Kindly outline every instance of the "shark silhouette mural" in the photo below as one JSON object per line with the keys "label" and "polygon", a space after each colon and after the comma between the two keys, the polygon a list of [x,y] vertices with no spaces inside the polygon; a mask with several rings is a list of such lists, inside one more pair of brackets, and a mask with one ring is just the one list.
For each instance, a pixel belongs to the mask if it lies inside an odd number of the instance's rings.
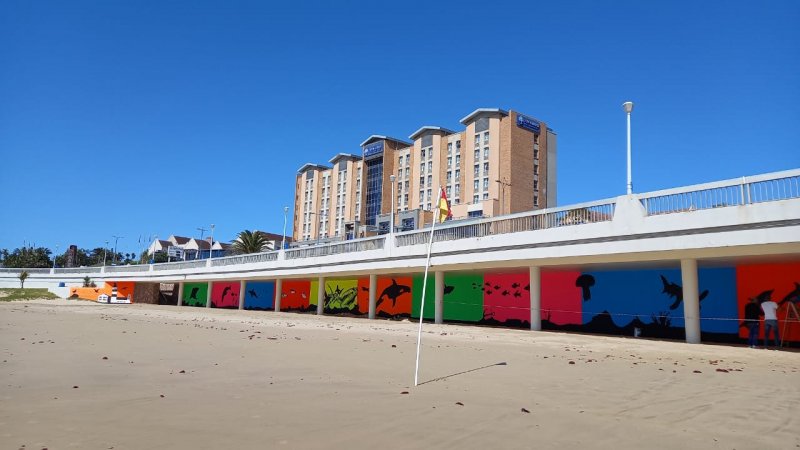
{"label": "shark silhouette mural", "polygon": [[248,281],[245,285],[244,300],[244,309],[253,310],[272,310],[274,307],[275,287],[275,283],[270,281],[271,282]]}
{"label": "shark silhouette mural", "polygon": [[[376,316],[386,318],[398,318],[409,317],[411,313],[412,293],[412,287],[413,281],[411,277],[379,276],[376,281]],[[358,280],[358,306],[360,314],[368,314],[369,302],[369,278],[362,278]]]}

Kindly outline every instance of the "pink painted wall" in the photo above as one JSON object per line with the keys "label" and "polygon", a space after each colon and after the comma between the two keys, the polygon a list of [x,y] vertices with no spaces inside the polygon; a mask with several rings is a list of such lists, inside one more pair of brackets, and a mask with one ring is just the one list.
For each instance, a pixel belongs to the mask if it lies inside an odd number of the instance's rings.
{"label": "pink painted wall", "polygon": [[238,308],[240,292],[240,286],[239,282],[216,282],[212,284],[212,292],[211,294],[212,306],[218,308]]}

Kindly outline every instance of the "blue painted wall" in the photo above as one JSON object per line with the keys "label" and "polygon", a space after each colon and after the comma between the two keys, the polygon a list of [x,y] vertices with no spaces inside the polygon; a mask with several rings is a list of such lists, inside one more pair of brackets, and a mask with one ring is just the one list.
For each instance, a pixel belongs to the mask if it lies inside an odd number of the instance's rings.
{"label": "blue painted wall", "polygon": [[270,310],[274,308],[275,282],[246,282],[245,286],[244,299],[244,309],[266,310]]}

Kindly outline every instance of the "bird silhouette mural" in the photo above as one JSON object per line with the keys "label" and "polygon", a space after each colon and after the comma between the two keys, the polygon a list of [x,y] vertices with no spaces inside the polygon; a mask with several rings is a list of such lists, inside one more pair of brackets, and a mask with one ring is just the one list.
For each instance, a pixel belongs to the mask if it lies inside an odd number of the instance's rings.
{"label": "bird silhouette mural", "polygon": [[199,300],[197,298],[198,290],[199,292],[199,287],[193,287],[190,293],[189,299]]}
{"label": "bird silhouette mural", "polygon": [[393,309],[396,305],[396,302],[399,297],[405,293],[410,293],[411,291],[410,286],[402,285],[398,284],[395,279],[392,279],[392,284],[384,289],[381,293],[376,302],[376,308],[386,299],[392,300],[392,305]]}
{"label": "bird silhouette mural", "polygon": [[[667,294],[669,298],[674,298],[675,300],[669,308],[672,310],[674,310],[678,308],[683,300],[683,293],[682,286],[675,283],[669,281],[662,275],[660,275],[663,284],[663,288],[662,293]],[[709,292],[708,290],[705,290],[699,294],[699,301],[701,301],[708,296]]]}
{"label": "bird silhouette mural", "polygon": [[248,293],[249,295],[254,298],[258,298],[257,292],[254,290],[252,289],[248,291]]}

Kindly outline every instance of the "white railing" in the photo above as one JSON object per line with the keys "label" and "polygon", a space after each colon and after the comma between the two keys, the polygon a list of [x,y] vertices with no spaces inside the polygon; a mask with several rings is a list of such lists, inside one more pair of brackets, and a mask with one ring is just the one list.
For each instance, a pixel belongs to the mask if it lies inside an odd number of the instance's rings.
{"label": "white railing", "polygon": [[291,249],[285,250],[285,259],[297,259],[332,255],[373,250],[384,248],[385,236],[379,236],[367,238],[347,241],[333,244]]}
{"label": "white railing", "polygon": [[800,169],[788,171],[703,184],[642,194],[638,196],[648,215],[658,215],[731,206],[738,206],[756,203],[800,198]]}
{"label": "white railing", "polygon": [[108,266],[104,269],[106,273],[130,272],[144,272],[150,270],[150,266],[147,264],[142,264],[138,265],[113,266]]}
{"label": "white railing", "polygon": [[218,258],[212,259],[211,266],[224,266],[242,264],[247,264],[271,261],[277,260],[279,252],[277,250],[268,252],[240,255]]}
{"label": "white railing", "polygon": [[50,273],[51,269],[47,268],[0,268],[0,273],[20,273],[24,270],[30,274],[37,273]]}
{"label": "white railing", "polygon": [[[547,209],[531,212],[473,220],[467,220],[449,224],[437,225],[434,234],[434,242],[489,236],[528,231],[548,229],[574,225],[609,221],[613,219],[615,204],[615,199],[604,200],[565,207]],[[400,247],[427,243],[430,235],[430,228],[402,233],[396,235],[396,245]]]}
{"label": "white railing", "polygon": [[204,259],[202,260],[184,261],[163,263],[157,264],[153,264],[153,271],[174,270],[204,267],[207,265],[207,260]]}
{"label": "white railing", "polygon": [[56,268],[53,273],[60,274],[85,273],[99,273],[102,271],[102,267],[75,267],[71,268]]}

